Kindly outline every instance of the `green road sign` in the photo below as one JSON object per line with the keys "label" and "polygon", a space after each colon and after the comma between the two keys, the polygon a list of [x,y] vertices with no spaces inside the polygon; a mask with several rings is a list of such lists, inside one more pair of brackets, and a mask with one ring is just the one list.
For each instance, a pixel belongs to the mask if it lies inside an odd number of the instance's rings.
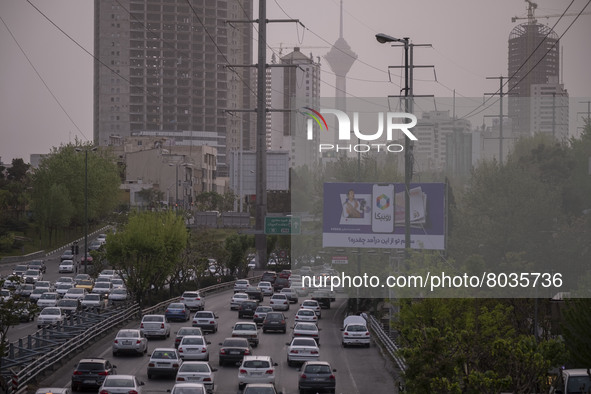
{"label": "green road sign", "polygon": [[265,234],[281,234],[279,235],[300,234],[301,232],[301,217],[265,217]]}

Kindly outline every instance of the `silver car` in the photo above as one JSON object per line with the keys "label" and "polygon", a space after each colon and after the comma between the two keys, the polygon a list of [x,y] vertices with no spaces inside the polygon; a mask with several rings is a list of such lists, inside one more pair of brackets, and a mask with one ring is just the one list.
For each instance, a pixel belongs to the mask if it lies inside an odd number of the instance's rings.
{"label": "silver car", "polygon": [[50,326],[58,323],[58,322],[62,323],[64,320],[64,316],[61,310],[61,308],[57,307],[45,307],[40,313],[37,318],[37,327],[40,328],[46,326]]}
{"label": "silver car", "polygon": [[112,345],[112,352],[114,357],[121,353],[126,352],[136,353],[138,355],[142,355],[147,352],[148,346],[148,340],[140,330],[136,329],[122,329],[117,334]]}

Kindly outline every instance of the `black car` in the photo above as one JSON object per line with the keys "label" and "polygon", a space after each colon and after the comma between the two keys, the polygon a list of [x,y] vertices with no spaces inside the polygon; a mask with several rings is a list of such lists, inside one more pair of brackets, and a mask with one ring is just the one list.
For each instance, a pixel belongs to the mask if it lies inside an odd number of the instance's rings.
{"label": "black car", "polygon": [[253,317],[256,310],[258,306],[258,302],[253,300],[247,300],[249,301],[244,301],[239,305],[238,312],[238,317],[240,318],[249,317]]}
{"label": "black car", "polygon": [[268,271],[263,273],[260,281],[267,281],[273,284],[277,278],[277,273],[272,271]]}
{"label": "black car", "polygon": [[98,389],[102,384],[106,376],[109,375],[116,374],[115,370],[116,366],[111,364],[109,361],[101,358],[94,358],[90,359],[81,359],[75,368],[72,377],[72,391],[80,391],[84,388],[91,388]]}
{"label": "black car", "polygon": [[288,278],[284,278],[278,277],[273,284],[274,291],[276,292],[280,292],[283,288],[287,288],[290,287],[289,279]]}
{"label": "black car", "polygon": [[222,366],[227,363],[235,364],[242,361],[245,356],[252,354],[252,350],[250,346],[249,341],[245,338],[226,338],[223,343],[219,343],[220,347],[219,354],[219,365]]}
{"label": "black car", "polygon": [[248,295],[249,299],[256,300],[260,302],[262,302],[264,298],[264,295],[262,291],[259,287],[255,286],[249,286],[244,292]]}
{"label": "black car", "polygon": [[280,331],[286,333],[287,326],[286,323],[286,319],[285,315],[281,312],[268,312],[263,321],[262,328],[263,326],[263,333],[266,333],[268,331]]}

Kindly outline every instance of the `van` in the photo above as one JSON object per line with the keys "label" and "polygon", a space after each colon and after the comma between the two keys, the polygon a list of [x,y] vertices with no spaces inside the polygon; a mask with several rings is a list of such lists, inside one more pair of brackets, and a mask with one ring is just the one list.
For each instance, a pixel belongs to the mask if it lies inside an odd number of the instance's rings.
{"label": "van", "polygon": [[556,383],[550,389],[549,394],[558,394],[577,393],[582,392],[580,388],[584,387],[586,392],[591,386],[591,373],[590,369],[566,369],[561,371]]}
{"label": "van", "polygon": [[365,326],[367,325],[367,321],[362,317],[357,315],[350,315],[345,318],[343,322],[343,330],[347,325],[352,324],[360,324]]}

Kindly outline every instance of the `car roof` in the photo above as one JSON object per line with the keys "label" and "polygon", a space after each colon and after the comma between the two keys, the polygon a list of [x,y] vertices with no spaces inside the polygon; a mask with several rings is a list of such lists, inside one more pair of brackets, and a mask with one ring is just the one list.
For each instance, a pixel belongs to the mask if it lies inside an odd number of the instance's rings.
{"label": "car roof", "polygon": [[248,356],[244,356],[243,360],[245,361],[254,360],[261,360],[270,361],[272,357],[268,356],[258,355],[250,355]]}

